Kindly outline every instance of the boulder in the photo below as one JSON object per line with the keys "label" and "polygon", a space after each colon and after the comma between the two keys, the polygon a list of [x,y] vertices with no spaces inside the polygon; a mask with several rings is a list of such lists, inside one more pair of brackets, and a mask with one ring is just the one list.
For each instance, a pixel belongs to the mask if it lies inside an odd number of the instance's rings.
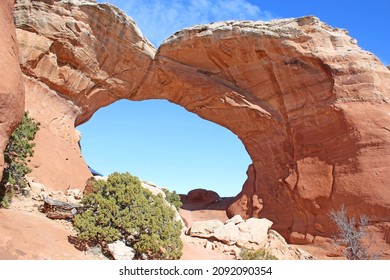
{"label": "boulder", "polygon": [[80,200],[82,197],[82,193],[80,189],[74,188],[69,188],[66,192],[65,194],[66,196],[74,198],[76,200]]}
{"label": "boulder", "polygon": [[280,234],[273,230],[270,230],[269,232],[267,241],[264,247],[270,254],[274,256],[280,260],[312,260],[316,258],[304,250],[297,248],[293,247],[287,244],[284,238]]}
{"label": "boulder", "polygon": [[231,223],[227,223],[215,229],[212,235],[210,236],[212,237],[223,243],[230,244],[232,245],[244,242],[250,238],[248,230],[240,231],[240,230],[235,224]]}
{"label": "boulder", "polygon": [[[262,249],[281,260],[290,260],[313,259],[315,258],[303,250],[290,246],[280,234],[273,230],[271,230],[272,222],[266,219],[251,218],[245,221],[237,215],[233,219],[229,219],[224,223],[214,220],[202,221],[194,222],[193,226],[188,230],[191,237],[199,237],[208,239],[205,246],[209,249],[217,250],[222,247],[225,252],[238,256],[241,248],[256,250]],[[212,247],[209,245],[210,241],[218,242],[223,245],[216,244]]]}
{"label": "boulder", "polygon": [[[245,221],[245,224],[248,226],[250,235],[251,235],[251,239],[248,240],[248,242],[257,244],[261,245],[266,239],[266,237],[273,224],[274,223],[265,218],[260,219],[258,218],[250,218]],[[239,226],[241,225],[240,223]]]}
{"label": "boulder", "polygon": [[[237,223],[228,220],[224,223],[216,220],[200,221],[195,222],[189,230],[191,236],[215,239],[223,243],[230,244],[236,244],[240,246],[244,246],[247,244],[253,244],[262,245],[266,241],[268,234],[268,230],[272,227],[272,222],[266,219],[251,218],[246,221],[241,221]],[[239,221],[239,217],[235,217],[234,220]]]}
{"label": "boulder", "polygon": [[35,179],[27,176],[26,179],[31,190],[31,195],[32,199],[40,201],[43,200],[46,194],[45,191],[46,191],[46,187],[42,184],[38,182],[35,182]]}
{"label": "boulder", "polygon": [[44,212],[48,218],[53,219],[72,219],[75,215],[81,211],[83,207],[82,206],[78,204],[61,201],[52,199],[48,197],[47,196],[44,200],[44,204],[42,210],[43,214]]}
{"label": "boulder", "polygon": [[193,223],[191,227],[188,231],[190,236],[195,237],[210,238],[214,233],[216,229],[224,225],[221,221],[217,220],[208,220],[206,221],[197,221]]}
{"label": "boulder", "polygon": [[132,248],[128,246],[122,241],[119,240],[113,243],[107,244],[108,250],[112,257],[116,260],[133,260],[135,256],[136,251]]}
{"label": "boulder", "polygon": [[235,225],[239,224],[244,222],[244,219],[239,215],[235,215],[235,216],[229,219],[225,222],[226,224],[233,223]]}
{"label": "boulder", "polygon": [[313,242],[314,238],[312,235],[308,234],[304,234],[296,232],[292,232],[289,237],[289,243],[294,244],[303,244],[301,245],[309,244]]}

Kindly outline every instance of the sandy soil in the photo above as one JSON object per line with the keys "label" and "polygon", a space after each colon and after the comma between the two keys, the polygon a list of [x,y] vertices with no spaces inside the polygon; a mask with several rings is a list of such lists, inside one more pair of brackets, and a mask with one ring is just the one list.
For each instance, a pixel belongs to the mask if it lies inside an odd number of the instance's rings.
{"label": "sandy soil", "polygon": [[11,209],[10,210],[0,209],[0,219],[1,223],[0,228],[0,259],[5,260],[26,259],[24,260],[33,259],[39,260],[46,259],[54,259],[58,260],[67,259],[89,259],[84,253],[76,249],[73,245],[68,242],[68,238],[70,231],[65,225],[48,219],[35,212],[28,213]]}
{"label": "sandy soil", "polygon": [[[10,209],[0,209],[0,260],[38,260],[49,259],[53,260],[94,259],[101,259],[104,257],[79,251],[68,241],[68,237],[75,234],[71,227],[70,223],[59,220],[50,220],[43,214],[38,211],[39,204],[32,201],[20,200],[16,199]],[[184,246],[182,260],[196,260],[207,259],[218,260],[233,259],[233,257],[218,252],[206,250],[202,244],[204,240],[197,240],[183,235],[183,240]],[[191,208],[193,211],[186,209],[182,209],[181,213],[190,225],[195,221],[206,219],[219,219],[224,222],[227,219],[225,211],[219,210],[195,209],[203,207],[200,205],[196,205]]]}
{"label": "sandy soil", "polygon": [[[28,203],[16,201],[10,209],[0,209],[0,260],[9,260],[22,259],[29,260],[33,259],[37,260],[46,259],[61,260],[84,259],[102,259],[102,257],[95,254],[82,252],[78,250],[68,241],[68,237],[75,234],[72,229],[71,225],[67,222],[58,220],[50,220],[37,210],[38,205],[33,202]],[[224,210],[230,199],[225,199],[216,204],[210,205],[195,204],[191,205],[184,205],[180,212],[187,226],[191,226],[193,222],[200,220],[218,219],[224,222],[227,218],[226,214]],[[230,260],[235,257],[215,251],[206,250],[205,245],[206,241],[201,239],[196,239],[183,235],[182,239],[184,244],[182,260]],[[309,252],[318,259],[342,259],[330,244],[324,243],[325,244],[295,245],[298,247]],[[389,245],[382,242],[379,246],[381,249],[381,259],[390,259],[390,254]]]}

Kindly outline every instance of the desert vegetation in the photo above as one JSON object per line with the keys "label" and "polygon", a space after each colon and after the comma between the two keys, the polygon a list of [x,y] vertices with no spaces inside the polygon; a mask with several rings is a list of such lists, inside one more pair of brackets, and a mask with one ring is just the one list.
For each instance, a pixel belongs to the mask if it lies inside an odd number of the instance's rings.
{"label": "desert vegetation", "polygon": [[364,241],[368,234],[365,228],[368,224],[368,220],[367,216],[363,215],[359,217],[359,221],[358,223],[354,217],[349,218],[347,215],[347,212],[343,204],[339,210],[332,210],[329,215],[330,217],[337,226],[338,232],[334,237],[335,244],[340,245],[345,247],[344,251],[344,255],[347,259],[352,260],[365,260],[375,258],[374,256],[370,256],[368,252],[368,248]]}
{"label": "desert vegetation", "polygon": [[33,156],[35,143],[32,143],[39,128],[39,123],[29,116],[28,112],[25,112],[21,122],[11,136],[4,152],[4,156],[5,166],[2,179],[0,185],[0,206],[7,208],[11,202],[13,197],[16,192],[23,192],[27,185],[25,176],[32,171],[28,166],[28,159]]}
{"label": "desert vegetation", "polygon": [[83,213],[77,214],[74,218],[74,227],[78,233],[79,240],[100,244],[104,248],[106,244],[121,240],[128,246],[136,250],[135,259],[179,259],[182,253],[182,242],[180,238],[182,226],[180,221],[175,220],[175,211],[164,204],[162,195],[154,195],[148,190],[142,187],[139,179],[129,173],[112,173],[107,180],[97,180],[94,184],[94,189],[97,191],[82,198],[82,203],[85,209]]}
{"label": "desert vegetation", "polygon": [[167,202],[176,207],[177,210],[182,207],[183,203],[181,201],[179,194],[178,195],[176,191],[171,191],[167,189],[163,188],[165,189],[162,189],[166,196],[165,198],[167,201]]}
{"label": "desert vegetation", "polygon": [[251,250],[253,249],[242,248],[240,254],[240,259],[245,260],[278,260],[278,259],[265,249]]}

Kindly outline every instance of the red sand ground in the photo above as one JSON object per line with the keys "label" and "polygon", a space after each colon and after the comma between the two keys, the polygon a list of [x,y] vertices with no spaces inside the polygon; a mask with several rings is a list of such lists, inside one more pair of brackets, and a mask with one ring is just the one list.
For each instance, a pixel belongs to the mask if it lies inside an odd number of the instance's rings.
{"label": "red sand ground", "polygon": [[[68,242],[68,236],[75,234],[67,222],[50,220],[43,214],[34,209],[16,204],[12,209],[0,209],[0,260],[29,259],[51,259],[55,260],[90,259],[99,259],[96,255],[84,253],[76,249],[72,244]],[[217,219],[223,221],[227,219],[224,209],[229,200],[224,200],[217,204],[207,206],[199,204],[195,205],[184,205],[180,212],[187,225],[191,225],[195,221],[202,220]],[[202,246],[194,244],[189,236],[184,236],[183,239],[184,246],[182,260],[224,260],[233,259],[233,257],[214,251],[207,250]],[[337,256],[329,257],[329,253],[333,251],[331,245],[327,244],[319,245],[313,244],[297,246],[312,254],[319,259],[341,259]],[[381,254],[383,259],[390,259],[389,254],[390,250],[388,244],[382,242],[379,246],[382,248]]]}

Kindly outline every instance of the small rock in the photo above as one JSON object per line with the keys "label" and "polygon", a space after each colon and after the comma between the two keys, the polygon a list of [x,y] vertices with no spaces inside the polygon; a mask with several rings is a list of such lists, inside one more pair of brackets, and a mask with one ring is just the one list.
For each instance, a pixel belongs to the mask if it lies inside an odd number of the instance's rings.
{"label": "small rock", "polygon": [[207,241],[205,245],[205,249],[208,250],[213,250],[213,243],[212,243],[209,241]]}
{"label": "small rock", "polygon": [[219,242],[215,241],[212,243],[212,246],[213,250],[220,250],[222,246],[223,245]]}
{"label": "small rock", "polygon": [[68,189],[66,193],[66,195],[74,198],[75,199],[80,200],[82,198],[82,194],[81,190],[80,190],[76,188],[71,188],[73,189]]}
{"label": "small rock", "polygon": [[272,255],[280,260],[309,260],[316,259],[311,255],[303,250],[289,246],[282,236],[274,230],[269,230],[268,240],[264,248]]}
{"label": "small rock", "polygon": [[122,241],[120,241],[118,240],[117,242],[111,243],[107,245],[110,253],[115,260],[131,260],[134,258],[135,254],[135,250],[132,248],[128,246]]}

